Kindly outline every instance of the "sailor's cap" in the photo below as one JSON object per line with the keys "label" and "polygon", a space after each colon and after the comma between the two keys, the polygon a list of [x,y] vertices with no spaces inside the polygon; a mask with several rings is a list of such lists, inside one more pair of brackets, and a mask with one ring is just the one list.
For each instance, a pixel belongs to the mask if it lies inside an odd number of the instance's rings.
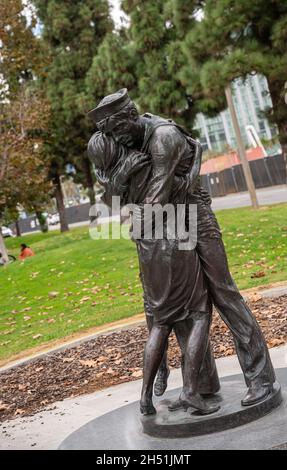
{"label": "sailor's cap", "polygon": [[127,88],[123,88],[114,93],[115,94],[108,95],[101,100],[97,107],[93,109],[88,112],[88,116],[92,118],[94,121],[98,122],[117,113],[118,112],[131,102],[131,100],[128,94]]}

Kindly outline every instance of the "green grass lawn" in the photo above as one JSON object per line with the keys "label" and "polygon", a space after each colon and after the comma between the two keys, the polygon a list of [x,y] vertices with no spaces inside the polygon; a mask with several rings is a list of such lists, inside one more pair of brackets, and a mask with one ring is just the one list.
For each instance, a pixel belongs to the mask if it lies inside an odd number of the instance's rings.
{"label": "green grass lawn", "polygon": [[[37,255],[22,263],[18,261],[0,270],[1,331],[0,350],[0,358],[3,359],[45,342],[61,338],[75,332],[131,316],[143,311],[141,286],[138,275],[138,264],[134,242],[127,240],[91,240],[86,226],[63,234],[54,231],[47,234],[36,234],[6,241],[10,253],[18,256],[20,243],[24,242],[32,247]],[[222,228],[231,270],[240,289],[244,289],[287,279],[286,247],[287,243],[287,204],[263,207],[257,212],[249,208],[226,210],[217,212],[218,219]]]}

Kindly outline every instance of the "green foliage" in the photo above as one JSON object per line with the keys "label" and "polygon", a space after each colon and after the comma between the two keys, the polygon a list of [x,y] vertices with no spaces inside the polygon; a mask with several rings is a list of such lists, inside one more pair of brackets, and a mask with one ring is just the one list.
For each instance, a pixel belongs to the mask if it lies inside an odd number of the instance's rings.
{"label": "green foliage", "polygon": [[124,12],[131,18],[128,27],[117,32],[113,32],[106,36],[94,59],[86,80],[89,98],[93,97],[96,102],[106,94],[114,92],[118,88],[127,87],[132,97],[136,102],[142,112],[150,112],[174,118],[188,127],[192,129],[192,124],[196,111],[178,77],[178,71],[183,64],[184,58],[174,27],[170,20],[170,10],[166,2],[162,0],[141,2],[137,0],[125,0],[121,2]]}
{"label": "green foliage", "polygon": [[273,104],[273,110],[266,110],[270,120],[278,125],[282,147],[286,152],[287,140],[287,108],[284,98],[284,85],[287,80],[287,54],[286,50],[287,26],[287,2],[278,0],[258,0],[251,2],[247,0],[221,0],[217,2],[206,0],[202,5],[204,15],[202,21],[197,21],[187,33],[183,40],[183,48],[186,59],[186,63],[180,71],[181,80],[191,95],[200,99],[203,111],[212,113],[221,111],[226,105],[222,98],[224,87],[236,78],[255,72],[263,74],[267,79]]}
{"label": "green foliage", "polygon": [[98,50],[97,54],[94,58],[86,78],[87,95],[90,103],[96,103],[101,100],[104,95],[112,93],[116,90],[125,87],[132,91],[136,83],[136,79],[134,75],[133,64],[133,56],[132,51],[127,42],[126,36],[117,32],[111,32],[106,35]]}
{"label": "green foliage", "polygon": [[65,174],[65,164],[70,163],[74,164],[77,170],[77,181],[82,183],[86,186],[92,186],[94,182],[91,169],[87,165],[86,149],[88,141],[93,129],[92,123],[87,119],[86,114],[91,104],[87,101],[85,78],[100,45],[107,32],[112,31],[113,25],[109,13],[109,8],[107,0],[46,0],[33,0],[43,28],[43,38],[49,49],[50,62],[46,69],[46,76],[43,83],[51,106],[52,114],[50,124],[50,132],[46,142],[46,152],[53,157],[51,168],[51,177],[56,179],[57,175]]}

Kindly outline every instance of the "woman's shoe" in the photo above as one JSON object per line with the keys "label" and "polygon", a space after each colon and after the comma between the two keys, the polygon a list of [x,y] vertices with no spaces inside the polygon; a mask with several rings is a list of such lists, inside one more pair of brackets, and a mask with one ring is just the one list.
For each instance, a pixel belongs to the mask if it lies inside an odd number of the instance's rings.
{"label": "woman's shoe", "polygon": [[152,403],[153,402],[146,404],[142,404],[144,403],[140,402],[140,410],[141,414],[145,415],[149,415],[156,414],[156,410]]}
{"label": "woman's shoe", "polygon": [[157,375],[157,376],[154,387],[154,394],[157,396],[162,396],[164,393],[167,387],[167,383],[170,372],[169,368],[162,370],[160,369]]}

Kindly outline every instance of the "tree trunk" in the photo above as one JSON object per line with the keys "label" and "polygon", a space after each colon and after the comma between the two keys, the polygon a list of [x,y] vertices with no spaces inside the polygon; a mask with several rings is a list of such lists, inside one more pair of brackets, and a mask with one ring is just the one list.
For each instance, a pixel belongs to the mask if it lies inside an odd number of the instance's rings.
{"label": "tree trunk", "polygon": [[57,209],[59,214],[60,219],[60,223],[61,229],[60,227],[61,232],[64,232],[69,231],[69,227],[67,221],[66,213],[65,210],[63,194],[60,177],[58,174],[54,179],[55,195],[57,205]]}
{"label": "tree trunk", "polygon": [[21,237],[21,232],[19,220],[16,220],[15,224],[16,234],[17,237]]}
{"label": "tree trunk", "polygon": [[225,89],[225,94],[233,125],[236,137],[238,152],[240,160],[242,164],[243,171],[246,182],[250,197],[252,206],[254,209],[258,209],[259,206],[256,193],[255,186],[249,164],[248,160],[246,156],[245,148],[243,142],[237,117],[236,112],[233,101],[231,87],[229,84]]}
{"label": "tree trunk", "polygon": [[283,156],[285,163],[285,171],[286,169],[285,181],[287,184],[287,94],[286,83],[283,81],[276,81],[267,77],[268,85],[273,106],[273,110],[270,116],[269,120],[276,124],[278,128],[279,134],[279,140],[282,150]]}
{"label": "tree trunk", "polygon": [[8,253],[6,248],[4,239],[2,233],[2,229],[0,225],[0,253],[2,254],[3,260],[7,263],[9,259],[8,257]]}
{"label": "tree trunk", "polygon": [[89,157],[84,157],[82,162],[83,170],[85,177],[87,187],[88,191],[88,196],[90,200],[90,204],[93,205],[95,204],[95,199],[94,182],[94,178],[92,172],[91,164],[89,159],[87,158]]}

